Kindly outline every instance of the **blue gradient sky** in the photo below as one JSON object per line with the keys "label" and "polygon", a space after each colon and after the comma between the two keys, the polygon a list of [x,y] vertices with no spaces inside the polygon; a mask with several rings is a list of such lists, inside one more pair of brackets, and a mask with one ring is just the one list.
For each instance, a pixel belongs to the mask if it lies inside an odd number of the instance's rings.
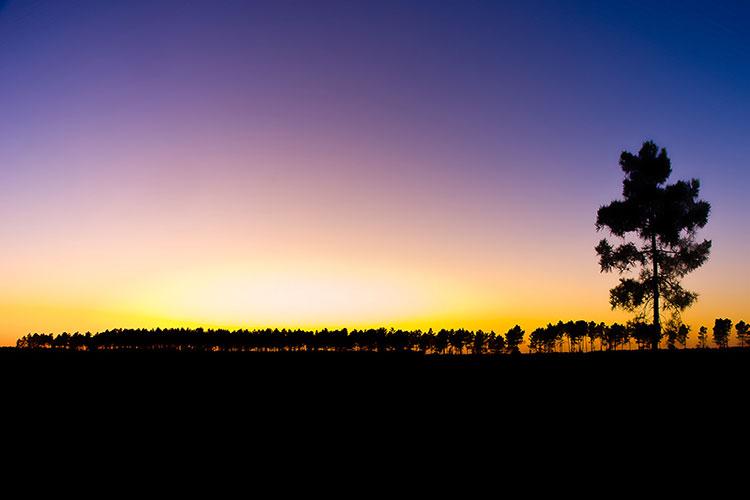
{"label": "blue gradient sky", "polygon": [[134,325],[315,326],[463,326],[502,329],[520,321],[527,329],[550,320],[584,317],[610,321],[625,316],[609,311],[607,291],[617,278],[599,273],[593,248],[595,209],[620,195],[619,153],[652,139],[669,150],[675,178],[699,177],[714,213],[703,235],[715,241],[711,261],[687,281],[702,297],[686,318],[696,324],[747,313],[749,225],[747,211],[750,147],[750,6],[745,2],[429,2],[319,2],[0,0],[0,274],[0,344],[8,344],[27,331],[81,330]]}

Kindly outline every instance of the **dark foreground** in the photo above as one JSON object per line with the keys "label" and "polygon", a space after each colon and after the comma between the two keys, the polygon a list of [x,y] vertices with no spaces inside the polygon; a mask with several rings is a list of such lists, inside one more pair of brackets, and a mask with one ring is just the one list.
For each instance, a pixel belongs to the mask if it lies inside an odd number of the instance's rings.
{"label": "dark foreground", "polygon": [[41,444],[21,448],[36,461],[41,451],[67,454],[87,443],[90,457],[119,455],[124,448],[144,459],[160,463],[159,453],[168,453],[171,460],[187,457],[241,456],[307,464],[318,463],[352,466],[351,457],[383,457],[391,463],[413,463],[433,455],[445,462],[475,460],[487,453],[505,457],[523,456],[523,464],[546,460],[559,465],[578,452],[595,461],[607,456],[623,459],[633,453],[656,464],[663,461],[663,451],[695,461],[700,450],[741,446],[737,438],[746,432],[746,403],[749,383],[750,350],[655,352],[608,352],[577,355],[462,356],[428,356],[404,353],[246,353],[21,351],[1,349],[0,368],[5,435],[40,440]]}
{"label": "dark foreground", "polygon": [[428,356],[415,353],[289,352],[206,353],[196,352],[113,351],[105,352],[33,351],[0,348],[0,374],[6,395],[44,405],[62,402],[88,407],[107,404],[203,407],[207,402],[221,406],[254,406],[268,411],[280,407],[325,411],[328,404],[332,408],[345,408],[349,405],[376,405],[376,409],[390,410],[394,404],[412,408],[435,407],[509,406],[517,403],[551,409],[560,405],[638,407],[645,405],[732,405],[746,393],[750,382],[750,350],[625,351],[572,354],[499,356]]}

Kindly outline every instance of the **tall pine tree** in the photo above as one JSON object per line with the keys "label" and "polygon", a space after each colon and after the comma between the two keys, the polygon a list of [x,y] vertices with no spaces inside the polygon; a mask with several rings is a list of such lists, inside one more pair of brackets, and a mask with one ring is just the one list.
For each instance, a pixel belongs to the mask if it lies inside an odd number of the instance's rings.
{"label": "tall pine tree", "polygon": [[699,199],[700,181],[696,179],[667,184],[671,171],[671,163],[666,151],[650,141],[646,141],[636,156],[628,151],[622,152],[619,163],[625,175],[623,183],[623,198],[598,209],[596,225],[597,230],[607,229],[618,240],[615,245],[603,238],[596,247],[602,272],[617,271],[621,276],[629,273],[632,277],[621,277],[619,284],[609,291],[611,307],[640,313],[643,318],[649,310],[653,315],[653,338],[651,344],[654,349],[658,348],[661,332],[661,311],[666,309],[678,314],[696,301],[697,294],[682,287],[680,282],[683,277],[703,264],[708,258],[712,241],[696,242],[696,231],[707,223],[710,211],[710,203]]}

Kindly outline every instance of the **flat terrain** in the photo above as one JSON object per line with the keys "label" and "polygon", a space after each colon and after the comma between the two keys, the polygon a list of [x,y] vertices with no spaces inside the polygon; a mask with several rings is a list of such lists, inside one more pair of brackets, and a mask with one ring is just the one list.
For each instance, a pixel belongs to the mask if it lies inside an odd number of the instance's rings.
{"label": "flat terrain", "polygon": [[[574,450],[595,457],[625,457],[623,449],[641,455],[645,449],[654,450],[648,458],[658,462],[666,445],[676,455],[695,456],[699,449],[732,448],[741,444],[733,438],[745,423],[750,349],[708,350],[505,356],[425,356],[414,353],[257,353],[21,351],[0,348],[3,411],[6,432],[42,440],[39,448],[25,447],[32,461],[38,448],[48,453],[52,441],[57,453],[67,454],[84,444],[104,457],[126,448],[139,455],[144,450],[159,450],[172,456],[234,456],[237,448],[246,456],[276,457],[281,462],[301,459],[317,461],[324,455],[332,463],[345,463],[348,456],[374,456],[409,462],[414,451],[448,460],[477,459],[479,449],[506,456],[521,452],[528,464],[556,453],[561,465]],[[158,462],[160,454],[145,458]]]}
{"label": "flat terrain", "polygon": [[204,353],[200,352],[142,351],[73,352],[65,351],[23,351],[0,348],[0,374],[6,394],[68,399],[83,404],[120,398],[141,401],[150,400],[162,404],[172,396],[186,403],[213,398],[223,402],[255,400],[283,400],[291,404],[296,400],[330,400],[336,402],[400,401],[412,404],[421,398],[439,401],[462,399],[496,402],[520,400],[542,404],[546,401],[583,403],[651,400],[657,402],[672,398],[699,401],[717,399],[723,402],[746,392],[750,370],[750,349],[662,351],[630,351],[511,356],[427,355],[416,353],[288,352]]}

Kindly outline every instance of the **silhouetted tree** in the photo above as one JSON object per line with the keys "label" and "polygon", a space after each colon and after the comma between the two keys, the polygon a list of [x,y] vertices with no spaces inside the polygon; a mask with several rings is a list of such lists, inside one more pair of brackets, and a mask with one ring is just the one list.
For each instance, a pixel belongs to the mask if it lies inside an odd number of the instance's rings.
{"label": "silhouetted tree", "polygon": [[500,354],[506,352],[506,346],[504,337],[501,335],[497,335],[493,330],[490,334],[488,341],[488,350],[494,354]]}
{"label": "silhouetted tree", "polygon": [[655,341],[658,345],[659,340],[658,337],[660,334],[652,323],[651,324],[639,321],[634,321],[627,324],[630,336],[636,342],[638,349],[645,349],[653,346]]}
{"label": "silhouetted tree", "polygon": [[519,346],[523,343],[523,339],[525,332],[519,325],[516,325],[505,333],[505,340],[506,348],[509,353],[519,353]]}
{"label": "silhouetted tree", "polygon": [[675,349],[677,343],[685,347],[690,330],[689,326],[685,325],[678,316],[673,316],[664,326],[663,333],[667,340],[667,345],[669,349]]}
{"label": "silhouetted tree", "polygon": [[689,335],[691,330],[689,325],[682,323],[679,327],[677,334],[677,342],[681,345],[683,349],[686,348]]}
{"label": "silhouetted tree", "polygon": [[546,347],[544,342],[545,332],[545,328],[537,328],[530,333],[529,340],[529,347],[530,351],[535,353],[544,352]]}
{"label": "silhouetted tree", "polygon": [[440,354],[444,352],[448,346],[449,342],[449,333],[446,329],[441,329],[437,334],[435,338],[434,347],[434,352]]}
{"label": "silhouetted tree", "polygon": [[[462,329],[433,331],[409,330],[379,328],[349,331],[345,328],[332,330],[324,329],[316,331],[277,329],[242,330],[173,328],[163,329],[112,329],[92,334],[68,333],[64,332],[58,335],[31,333],[18,339],[15,346],[20,349],[95,350],[167,350],[190,351],[368,351],[372,352],[411,351],[433,354],[482,354],[489,352],[496,354],[517,353],[524,340],[525,331],[517,324],[504,335]],[[586,322],[585,336],[599,340],[602,348],[614,350],[627,343],[631,335],[637,340],[640,347],[649,346],[653,324],[633,322],[625,325]],[[551,324],[534,330],[529,337],[529,349],[533,352],[554,352],[564,345],[564,336],[582,337],[584,321]],[[675,334],[671,333],[673,326],[671,322],[664,326],[668,337],[684,347],[690,328],[680,323]],[[716,320],[723,323],[714,328],[714,339],[727,338],[732,327],[731,320]],[[707,329],[702,327],[698,336],[699,346],[706,347]],[[739,333],[746,332],[748,328],[742,321],[737,325]],[[578,341],[571,341],[571,351],[579,350]]]}
{"label": "silhouetted tree", "polygon": [[596,340],[599,340],[600,344],[600,351],[602,348],[602,341],[604,333],[606,326],[603,322],[598,324],[594,322],[590,322],[588,328],[588,332],[587,332],[590,342],[590,350],[593,351],[594,349]]}
{"label": "silhouetted tree", "polygon": [[589,323],[582,320],[568,323],[567,331],[570,341],[571,351],[577,351],[579,352],[583,350],[583,346],[584,340],[588,334]]}
{"label": "silhouetted tree", "polygon": [[723,348],[727,348],[732,326],[732,321],[729,319],[716,319],[713,329],[713,338],[714,342],[718,347]]}
{"label": "silhouetted tree", "polygon": [[434,347],[435,336],[431,327],[426,333],[420,334],[417,341],[418,349],[419,351],[425,353],[433,349]]}
{"label": "silhouetted tree", "polygon": [[706,327],[702,325],[699,329],[698,336],[698,347],[701,348],[706,348],[708,344],[708,331]]}
{"label": "silhouetted tree", "polygon": [[618,346],[622,345],[628,341],[629,337],[629,332],[625,325],[615,323],[603,329],[602,340],[606,346],[607,350],[616,350]]}
{"label": "silhouetted tree", "polygon": [[[655,334],[652,340],[652,348],[657,349],[661,330],[660,309],[665,308],[681,311],[693,304],[698,295],[683,288],[679,282],[685,275],[701,266],[708,258],[711,242],[707,240],[699,243],[695,240],[696,231],[707,223],[710,210],[710,204],[698,199],[700,186],[699,179],[665,184],[671,173],[671,163],[664,148],[660,149],[652,141],[646,141],[637,155],[622,151],[619,163],[625,175],[622,200],[616,200],[598,209],[596,225],[597,230],[606,229],[614,236],[621,239],[621,243],[615,246],[603,238],[596,247],[602,272],[636,273],[634,278],[620,278],[620,283],[610,291],[610,305],[643,315],[648,308],[652,311]],[[628,239],[630,234],[635,236],[635,242]]]}
{"label": "silhouetted tree", "polygon": [[487,343],[488,337],[481,329],[474,333],[473,337],[473,341],[472,350],[473,354],[483,354],[485,350]]}
{"label": "silhouetted tree", "polygon": [[750,335],[750,325],[747,324],[742,320],[735,325],[736,333],[741,347],[745,347],[745,343]]}
{"label": "silhouetted tree", "polygon": [[449,343],[454,353],[462,353],[465,346],[471,343],[469,332],[463,329],[459,329],[455,330],[451,330],[449,336]]}

